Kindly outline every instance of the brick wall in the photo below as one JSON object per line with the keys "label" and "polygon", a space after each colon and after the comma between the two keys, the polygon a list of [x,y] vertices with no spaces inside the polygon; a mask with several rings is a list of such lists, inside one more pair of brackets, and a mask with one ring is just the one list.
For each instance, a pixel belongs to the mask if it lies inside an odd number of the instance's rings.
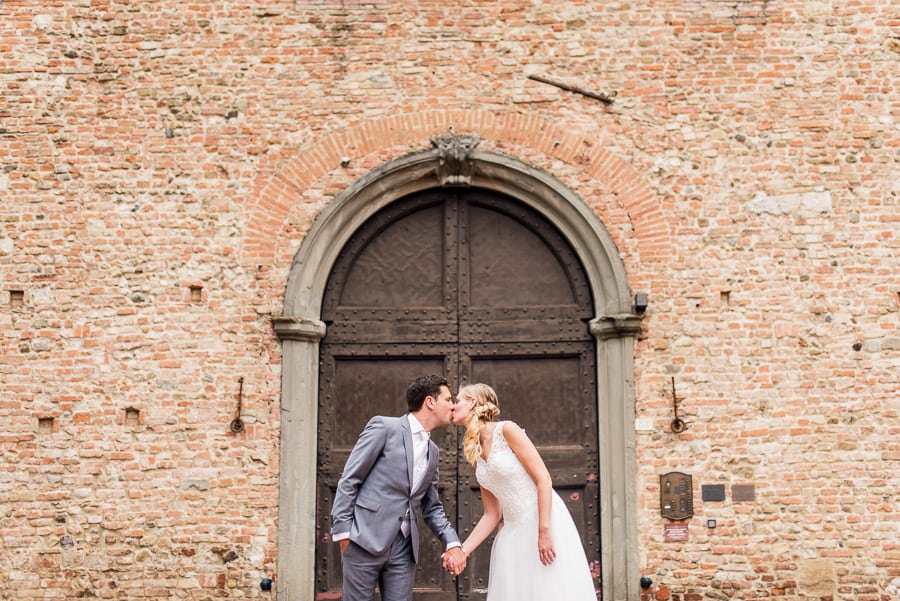
{"label": "brick wall", "polygon": [[[139,598],[168,599],[256,598],[261,578],[277,578],[280,347],[269,318],[279,314],[292,258],[315,216],[346,186],[389,159],[429,146],[429,137],[448,130],[480,133],[483,146],[539,166],[577,193],[601,218],[621,252],[633,290],[648,291],[651,301],[636,356],[638,551],[649,600],[781,598],[886,601],[900,595],[900,327],[900,176],[900,17],[892,1],[662,0],[655,2],[371,2],[322,0],[215,2],[76,0],[48,2],[4,0],[0,5],[0,526],[0,599]],[[674,470],[694,475],[695,513],[686,542],[666,541],[659,505],[658,475]],[[529,78],[533,74],[615,98],[612,106]],[[700,485],[725,484],[725,501],[702,502]],[[671,433],[673,377],[685,432]],[[240,397],[246,430],[229,431]],[[752,500],[735,500],[734,485],[754,485]]]}

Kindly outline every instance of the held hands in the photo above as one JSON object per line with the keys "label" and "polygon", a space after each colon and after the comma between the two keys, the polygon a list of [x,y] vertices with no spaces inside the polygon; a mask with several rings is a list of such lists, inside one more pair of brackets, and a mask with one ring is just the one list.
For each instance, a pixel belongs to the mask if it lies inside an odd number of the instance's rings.
{"label": "held hands", "polygon": [[466,568],[467,554],[461,547],[455,547],[445,552],[441,557],[442,559],[443,568],[453,576],[457,576]]}

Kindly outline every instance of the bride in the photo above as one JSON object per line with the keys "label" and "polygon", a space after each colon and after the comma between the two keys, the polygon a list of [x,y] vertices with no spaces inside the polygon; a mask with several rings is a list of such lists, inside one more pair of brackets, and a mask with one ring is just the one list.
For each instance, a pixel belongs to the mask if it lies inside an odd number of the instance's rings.
{"label": "bride", "polygon": [[[519,426],[510,421],[494,422],[499,412],[497,394],[487,384],[472,384],[460,388],[453,411],[453,424],[466,426],[463,448],[466,458],[476,468],[476,477],[481,489],[484,513],[462,546],[467,556],[474,551],[497,527],[502,517],[504,523],[493,542],[486,601],[546,601],[550,599],[564,599],[568,601],[595,601],[597,597],[584,551],[575,525],[561,498],[552,488],[551,477],[534,445]],[[447,557],[443,566],[455,575],[461,570]]]}

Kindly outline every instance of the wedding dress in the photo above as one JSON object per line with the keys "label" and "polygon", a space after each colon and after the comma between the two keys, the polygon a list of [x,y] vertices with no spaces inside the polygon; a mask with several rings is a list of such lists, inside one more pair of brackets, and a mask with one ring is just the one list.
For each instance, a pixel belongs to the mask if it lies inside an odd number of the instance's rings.
{"label": "wedding dress", "polygon": [[503,516],[503,525],[496,536],[491,553],[487,601],[596,601],[596,592],[579,534],[565,504],[554,490],[552,495],[551,532],[556,558],[550,565],[542,565],[538,551],[538,506],[536,485],[507,443],[503,433],[504,422],[498,422],[494,429],[491,448],[487,459],[478,458],[476,477],[480,485],[495,495],[500,503]]}

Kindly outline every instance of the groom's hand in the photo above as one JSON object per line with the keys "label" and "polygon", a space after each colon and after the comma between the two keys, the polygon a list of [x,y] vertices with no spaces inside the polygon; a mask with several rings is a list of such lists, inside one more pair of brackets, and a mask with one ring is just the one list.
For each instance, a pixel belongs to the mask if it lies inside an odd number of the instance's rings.
{"label": "groom's hand", "polygon": [[339,541],[340,549],[342,555],[344,554],[349,546],[350,540],[348,539],[343,539]]}
{"label": "groom's hand", "polygon": [[466,567],[466,554],[461,547],[455,547],[447,551],[442,555],[443,565],[444,569],[454,576],[458,576]]}

